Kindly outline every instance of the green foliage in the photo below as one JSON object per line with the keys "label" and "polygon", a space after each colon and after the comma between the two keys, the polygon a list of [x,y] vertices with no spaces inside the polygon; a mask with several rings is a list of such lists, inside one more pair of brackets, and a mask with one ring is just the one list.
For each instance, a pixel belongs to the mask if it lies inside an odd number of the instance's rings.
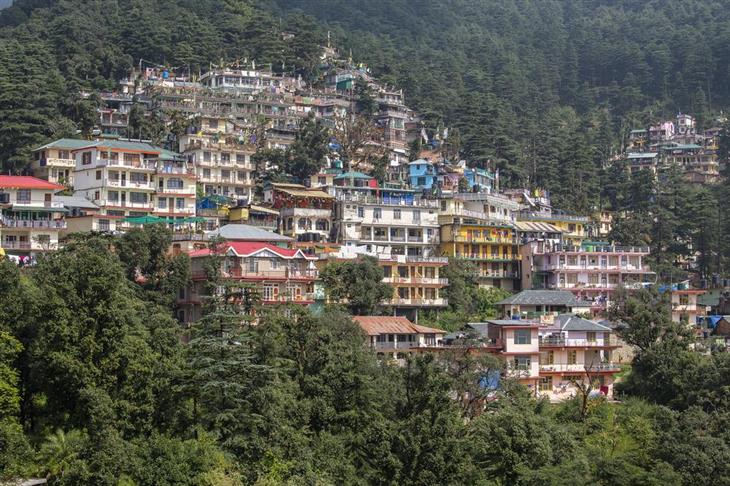
{"label": "green foliage", "polygon": [[370,315],[376,313],[380,305],[387,299],[392,298],[394,290],[389,284],[383,283],[383,269],[377,264],[377,260],[372,257],[364,257],[355,261],[331,262],[326,265],[319,274],[324,286],[327,297],[332,303],[342,303],[347,305],[353,315]]}

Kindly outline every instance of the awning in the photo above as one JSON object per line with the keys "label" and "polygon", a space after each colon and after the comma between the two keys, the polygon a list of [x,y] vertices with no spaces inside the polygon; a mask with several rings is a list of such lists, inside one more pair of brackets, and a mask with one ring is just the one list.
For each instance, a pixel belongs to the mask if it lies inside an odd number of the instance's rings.
{"label": "awning", "polygon": [[515,224],[518,231],[527,232],[536,232],[557,233],[561,233],[565,231],[551,224],[543,222],[517,221]]}

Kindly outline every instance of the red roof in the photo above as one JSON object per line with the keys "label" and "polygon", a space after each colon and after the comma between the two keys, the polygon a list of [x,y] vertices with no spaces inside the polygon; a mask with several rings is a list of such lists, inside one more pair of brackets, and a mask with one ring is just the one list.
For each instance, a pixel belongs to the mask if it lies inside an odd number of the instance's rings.
{"label": "red roof", "polygon": [[367,335],[394,334],[445,334],[445,331],[418,325],[411,323],[406,317],[400,316],[353,316],[352,320],[360,326]]}
{"label": "red roof", "polygon": [[[283,258],[288,259],[297,258],[314,259],[305,255],[301,250],[296,249],[282,248],[267,242],[232,241],[224,244],[226,252],[232,250],[238,257],[247,257],[252,256],[259,252],[267,250]],[[197,257],[207,256],[211,253],[210,249],[194,250],[188,255],[192,258]]]}
{"label": "red roof", "polygon": [[64,186],[56,184],[31,176],[6,176],[0,175],[0,188],[5,189],[34,189],[57,190],[64,189]]}

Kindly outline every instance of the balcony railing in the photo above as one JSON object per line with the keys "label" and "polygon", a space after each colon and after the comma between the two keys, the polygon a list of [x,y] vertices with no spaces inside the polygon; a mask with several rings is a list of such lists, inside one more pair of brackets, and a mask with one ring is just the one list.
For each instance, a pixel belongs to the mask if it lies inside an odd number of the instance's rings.
{"label": "balcony railing", "polygon": [[448,285],[448,279],[444,278],[415,277],[414,277],[394,277],[385,277],[382,281],[386,283],[397,284],[424,284],[441,285],[443,286]]}
{"label": "balcony railing", "polygon": [[308,217],[327,218],[331,218],[332,214],[332,210],[325,208],[307,208],[287,207],[281,209],[280,212],[281,217],[287,217],[291,216],[300,217]]}
{"label": "balcony railing", "polygon": [[583,247],[572,245],[562,245],[558,244],[555,248],[555,252],[588,253],[632,253],[647,254],[651,251],[648,246],[597,246],[593,247],[589,250]]}
{"label": "balcony railing", "polygon": [[[224,278],[261,279],[297,279],[312,280],[318,277],[318,270],[295,270],[287,269],[264,271],[250,271],[239,267],[235,267],[221,273]],[[193,278],[198,279],[207,277],[206,272],[198,271],[193,273]]]}
{"label": "balcony railing", "polygon": [[67,223],[62,220],[24,220],[9,218],[0,219],[4,227],[18,228],[53,229],[64,229],[67,227]]}
{"label": "balcony railing", "polygon": [[520,243],[516,237],[477,237],[469,236],[457,235],[453,237],[453,241],[457,242],[470,243],[486,243],[505,244],[509,244],[511,245]]}
{"label": "balcony railing", "polygon": [[547,372],[553,371],[554,372],[568,372],[577,374],[581,373],[612,372],[616,372],[621,370],[621,366],[619,364],[607,363],[596,363],[594,364],[540,364],[540,371]]}
{"label": "balcony railing", "polygon": [[436,298],[432,299],[420,298],[403,298],[397,297],[390,300],[391,305],[400,306],[442,307],[448,305],[448,299],[444,298]]}
{"label": "balcony railing", "polygon": [[60,167],[71,168],[75,166],[75,159],[48,158],[40,159],[40,166],[56,167]]}
{"label": "balcony railing", "polygon": [[134,181],[123,179],[106,179],[104,184],[110,187],[129,188],[133,189],[154,190],[155,186],[150,181],[146,182]]}
{"label": "balcony railing", "polygon": [[616,337],[612,336],[607,339],[603,338],[598,338],[592,341],[584,338],[573,338],[551,337],[539,337],[539,346],[543,347],[595,347],[618,346],[618,341]]}
{"label": "balcony railing", "polygon": [[110,167],[114,167],[134,169],[141,170],[147,170],[151,171],[155,170],[155,164],[145,161],[126,161],[118,159],[110,159],[100,158],[98,164],[98,165]]}
{"label": "balcony railing", "polygon": [[588,224],[590,222],[590,218],[584,216],[580,216],[545,212],[540,212],[522,211],[518,213],[518,220],[545,220],[568,221]]}

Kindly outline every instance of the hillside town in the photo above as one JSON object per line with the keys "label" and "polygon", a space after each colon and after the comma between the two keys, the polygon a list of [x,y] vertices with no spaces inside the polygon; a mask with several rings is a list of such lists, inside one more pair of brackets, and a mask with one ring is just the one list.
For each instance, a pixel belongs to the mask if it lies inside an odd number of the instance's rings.
{"label": "hillside town", "polygon": [[[183,76],[161,66],[134,70],[115,92],[102,93],[97,128],[86,138],[61,138],[35,148],[25,176],[0,176],[0,243],[5,256],[20,265],[33,265],[38,256],[61,248],[72,233],[119,233],[149,225],[162,224],[173,232],[172,255],[187,254],[191,259],[192,280],[178,295],[175,314],[182,326],[190,326],[204,315],[208,256],[221,254],[221,275],[230,282],[255,288],[263,305],[296,304],[316,310],[333,301],[318,274],[327,264],[373,258],[392,292],[382,303],[383,315],[354,316],[378,356],[399,361],[411,353],[436,353],[463,345],[505,358],[509,372],[537,394],[555,400],[575,395],[577,383],[595,381],[601,394],[611,397],[624,352],[608,314],[616,293],[655,286],[670,295],[672,320],[711,335],[719,319],[702,298],[708,284],[694,279],[660,287],[649,263],[650,248],[609,241],[613,214],[598,207],[591,214],[568,214],[552,204],[548,190],[501,188],[499,170],[489,161],[466,161],[450,150],[447,127],[428,134],[418,114],[406,106],[402,90],[377,83],[365,66],[335,57],[335,50],[325,47],[321,62],[328,69],[324,88],[309,88],[301,78],[285,77],[252,62],[212,68],[199,76]],[[645,169],[658,178],[670,167],[678,167],[692,184],[712,184],[718,180],[717,127],[699,134],[693,116],[681,113],[673,120],[632,132],[626,151],[615,158],[625,162],[629,175]],[[457,333],[420,325],[424,315],[430,318],[449,308],[444,270],[451,260],[472,264],[480,288],[505,291],[494,320],[464,324]],[[329,132],[320,165],[302,177],[267,177],[272,172],[282,173],[271,151],[291,149],[306,123],[317,123]],[[152,118],[155,110],[163,110],[169,120],[178,117],[185,121],[183,132],[168,134],[164,146],[135,137],[133,117]],[[376,175],[376,160],[386,162]]]}

